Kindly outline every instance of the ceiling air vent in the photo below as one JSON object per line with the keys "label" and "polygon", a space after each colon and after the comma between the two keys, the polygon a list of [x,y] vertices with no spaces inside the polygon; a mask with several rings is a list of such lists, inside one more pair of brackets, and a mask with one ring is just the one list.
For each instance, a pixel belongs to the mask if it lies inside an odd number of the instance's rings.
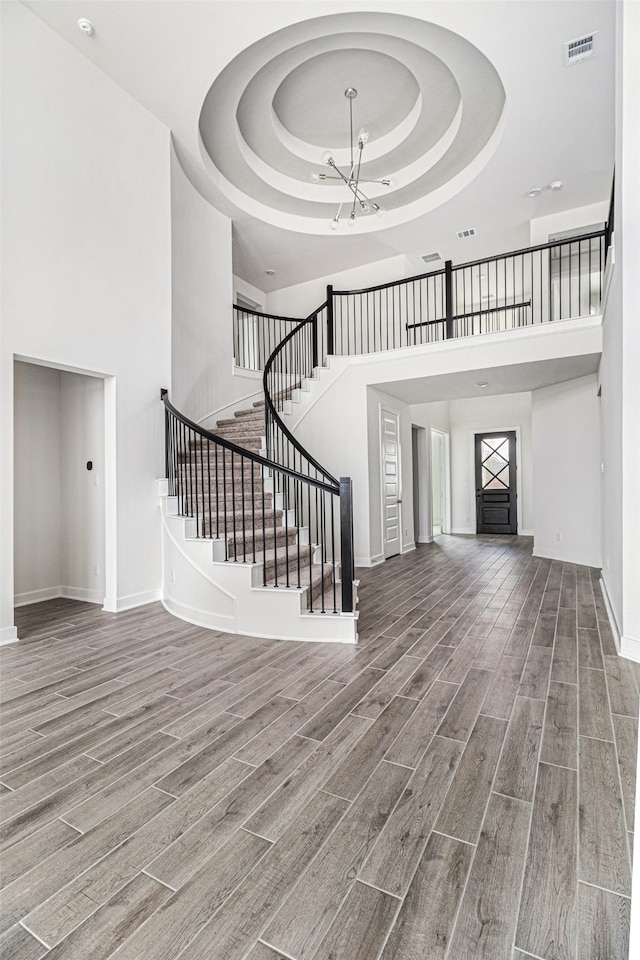
{"label": "ceiling air vent", "polygon": [[469,229],[462,230],[457,232],[457,237],[460,239],[464,239],[476,236],[476,228],[467,228]]}
{"label": "ceiling air vent", "polygon": [[438,252],[435,252],[422,256],[422,260],[426,263],[429,263],[441,260],[441,256]]}
{"label": "ceiling air vent", "polygon": [[568,65],[580,62],[590,57],[595,56],[595,44],[597,32],[594,32],[564,44],[565,58],[565,65]]}

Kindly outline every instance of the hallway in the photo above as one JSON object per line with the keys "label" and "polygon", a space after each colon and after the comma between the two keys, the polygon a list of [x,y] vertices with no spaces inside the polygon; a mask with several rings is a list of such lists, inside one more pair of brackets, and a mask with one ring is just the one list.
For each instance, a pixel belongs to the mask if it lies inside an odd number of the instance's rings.
{"label": "hallway", "polygon": [[2,956],[7,959],[279,960],[627,960],[640,666],[616,656],[595,569],[532,558],[529,537],[443,537],[369,570],[359,570],[359,647],[274,641],[209,632],[173,618],[158,604],[115,615],[73,600],[50,601],[17,610],[20,644],[2,648],[3,712],[0,793],[2,812]]}

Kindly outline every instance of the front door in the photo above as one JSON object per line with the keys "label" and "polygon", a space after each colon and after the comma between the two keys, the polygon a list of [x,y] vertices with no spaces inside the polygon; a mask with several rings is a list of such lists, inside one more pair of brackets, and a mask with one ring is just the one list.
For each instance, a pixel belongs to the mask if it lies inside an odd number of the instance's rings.
{"label": "front door", "polygon": [[399,418],[397,413],[381,409],[381,452],[382,482],[383,536],[383,548],[384,558],[387,559],[401,552],[400,519],[400,504],[399,467],[400,463],[399,452]]}
{"label": "front door", "polygon": [[517,534],[516,454],[516,431],[502,431],[475,435],[475,461],[477,533]]}

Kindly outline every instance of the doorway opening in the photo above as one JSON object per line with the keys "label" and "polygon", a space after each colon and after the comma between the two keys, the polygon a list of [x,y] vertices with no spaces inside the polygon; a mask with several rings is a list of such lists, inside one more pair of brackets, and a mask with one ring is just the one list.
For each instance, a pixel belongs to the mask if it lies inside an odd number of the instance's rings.
{"label": "doorway opening", "polygon": [[430,501],[431,494],[429,442],[430,438],[427,428],[418,426],[412,424],[412,462],[413,484],[413,512],[414,540],[416,545],[430,543],[432,539],[431,517],[432,513]]}
{"label": "doorway opening", "polygon": [[444,431],[431,427],[431,468],[430,472],[431,488],[431,535],[434,537],[451,532],[449,449],[449,434]]}
{"label": "doorway opening", "polygon": [[61,597],[103,604],[107,584],[105,501],[105,380],[101,377],[46,365],[20,357],[14,364],[15,405],[14,410],[15,463],[14,552],[15,606]]}
{"label": "doorway opening", "polygon": [[399,414],[380,407],[380,438],[382,513],[383,555],[385,560],[401,553],[402,546],[401,533],[401,508],[400,481]]}

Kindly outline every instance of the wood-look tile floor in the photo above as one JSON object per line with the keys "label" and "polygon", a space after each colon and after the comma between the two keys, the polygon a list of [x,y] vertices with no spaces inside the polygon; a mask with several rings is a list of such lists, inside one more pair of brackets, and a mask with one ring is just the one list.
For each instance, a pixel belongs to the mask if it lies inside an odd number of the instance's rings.
{"label": "wood-look tile floor", "polygon": [[595,570],[532,558],[528,538],[443,537],[361,575],[359,647],[282,642],[212,633],[175,620],[157,604],[112,616],[91,605],[61,599],[18,610],[20,643],[1,650],[4,705],[0,763],[2,914],[0,953],[5,960],[134,960],[532,960],[624,960],[627,956],[638,699],[638,666],[616,656]]}

